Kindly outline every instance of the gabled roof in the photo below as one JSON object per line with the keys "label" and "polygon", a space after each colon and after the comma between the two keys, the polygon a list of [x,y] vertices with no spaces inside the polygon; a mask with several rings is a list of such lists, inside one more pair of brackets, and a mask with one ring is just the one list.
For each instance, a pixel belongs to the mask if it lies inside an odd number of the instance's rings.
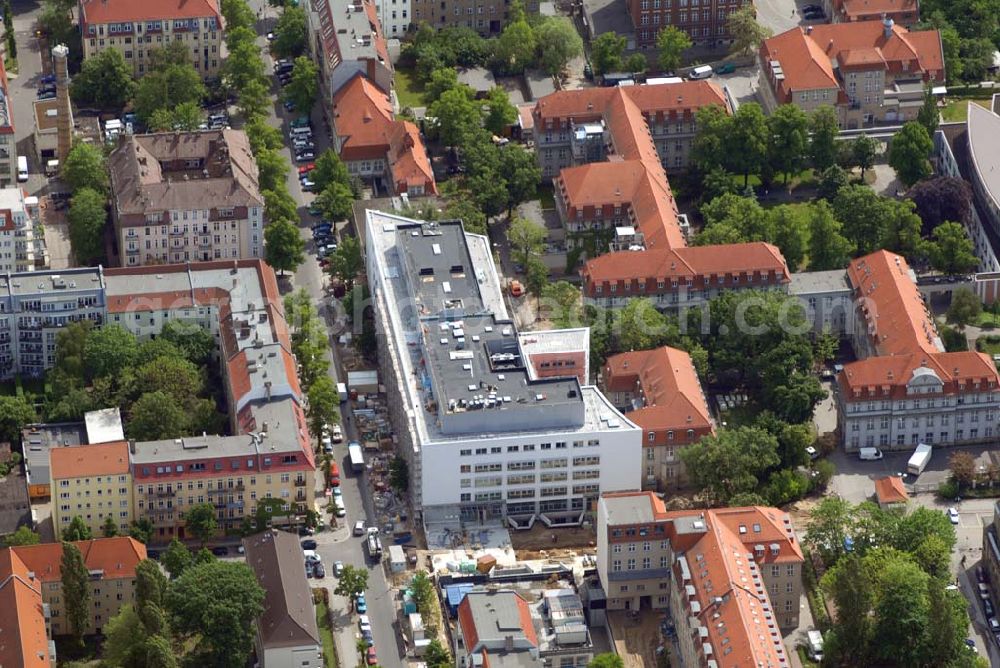
{"label": "gabled roof", "polygon": [[50,475],[53,480],[97,476],[125,474],[129,472],[129,450],[127,442],[120,441],[93,445],[83,445],[72,448],[53,448],[50,452]]}
{"label": "gabled roof", "polygon": [[[92,572],[101,572],[102,579],[126,578],[135,578],[135,569],[139,562],[147,557],[146,546],[130,537],[115,537],[77,541],[73,543],[81,552],[86,568]],[[61,577],[62,543],[43,543],[35,545],[21,546],[11,548],[28,570],[39,580],[44,583],[59,581]]]}
{"label": "gabled roof", "polygon": [[307,580],[303,563],[301,547],[295,534],[276,530],[270,530],[245,538],[243,542],[245,549],[247,563],[253,571],[265,593],[264,609],[258,621],[258,626],[264,648],[295,647],[306,645],[319,645],[320,641],[311,591]]}
{"label": "gabled roof", "polygon": [[686,429],[703,429],[714,430],[714,423],[690,355],[684,351],[665,346],[655,349],[617,354],[608,359],[605,368],[605,387],[611,391],[635,391],[637,385],[641,389],[645,406],[630,412],[627,417],[645,430]]}
{"label": "gabled roof", "polygon": [[900,477],[898,476],[885,476],[874,481],[876,497],[879,504],[887,504],[906,503],[909,499],[909,495]]}
{"label": "gabled roof", "polygon": [[130,0],[84,0],[80,3],[81,25],[158,20],[189,19],[211,17],[216,17],[221,32],[223,19],[216,0]]}
{"label": "gabled roof", "polygon": [[[538,639],[532,620],[527,601],[513,590],[470,590],[463,598],[458,610],[458,621],[466,652],[471,653],[486,651],[497,653],[504,651],[527,651],[538,647]],[[512,643],[508,644],[506,638],[512,638]]]}
{"label": "gabled roof", "polygon": [[834,5],[835,11],[840,13],[850,20],[873,20],[885,14],[894,15],[904,13],[912,13],[915,21],[917,17],[918,7],[918,0],[835,0]]}
{"label": "gabled roof", "polygon": [[46,623],[40,581],[29,577],[29,570],[11,548],[0,549],[0,666],[24,668],[49,668],[53,662],[46,630]]}

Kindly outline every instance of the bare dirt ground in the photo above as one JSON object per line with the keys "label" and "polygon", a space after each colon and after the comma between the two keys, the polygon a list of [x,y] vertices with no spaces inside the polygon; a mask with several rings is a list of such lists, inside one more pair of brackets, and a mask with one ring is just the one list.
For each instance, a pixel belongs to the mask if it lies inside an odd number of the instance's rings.
{"label": "bare dirt ground", "polygon": [[583,552],[596,550],[596,535],[593,528],[549,528],[540,522],[534,525],[532,529],[522,531],[510,530],[511,541],[513,549],[518,552],[519,558],[541,558],[536,556],[529,557],[523,556],[522,552],[536,553],[544,550],[550,557],[555,553],[563,553],[571,551]]}
{"label": "bare dirt ground", "polygon": [[615,641],[615,651],[623,658],[624,668],[654,668],[657,664],[656,649],[661,643],[659,626],[662,615],[650,610],[646,610],[634,617],[627,611],[608,611],[608,619]]}
{"label": "bare dirt ground", "polygon": [[811,513],[822,498],[805,498],[787,507],[786,509],[790,516],[795,530],[800,536],[804,534]]}

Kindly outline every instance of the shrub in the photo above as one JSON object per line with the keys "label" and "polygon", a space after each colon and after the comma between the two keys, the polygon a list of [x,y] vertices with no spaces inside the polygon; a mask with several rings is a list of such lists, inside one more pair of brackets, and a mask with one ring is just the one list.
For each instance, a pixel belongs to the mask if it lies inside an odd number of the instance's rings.
{"label": "shrub", "polygon": [[937,495],[944,500],[952,500],[958,497],[960,492],[959,485],[953,478],[949,478],[949,479],[939,484],[937,491]]}

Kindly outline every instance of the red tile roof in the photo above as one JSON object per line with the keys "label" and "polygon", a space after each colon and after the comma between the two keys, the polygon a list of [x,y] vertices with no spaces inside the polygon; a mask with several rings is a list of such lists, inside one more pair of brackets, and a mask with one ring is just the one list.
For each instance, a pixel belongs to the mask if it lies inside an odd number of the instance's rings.
{"label": "red tile roof", "polygon": [[215,17],[219,24],[219,31],[223,26],[223,19],[216,0],[156,0],[152,2],[144,0],[83,0],[80,4],[80,25],[86,35],[86,25],[92,25],[123,22],[137,22],[155,20],[189,19]]}
{"label": "red tile roof", "polygon": [[908,493],[900,477],[896,476],[886,476],[875,480],[874,484],[877,499],[879,504],[887,504],[906,503],[909,499]]}
{"label": "red tile roof", "polygon": [[[636,392],[637,386],[641,390],[644,404],[642,408],[629,412],[628,417],[644,431],[686,430],[690,428],[703,433],[714,433],[714,423],[690,355],[684,351],[665,346],[656,349],[617,354],[608,359],[603,374],[606,390]],[[652,445],[644,437],[643,445]]]}
{"label": "red tile roof", "polygon": [[23,668],[50,668],[53,658],[50,654],[40,582],[29,577],[29,570],[11,549],[0,549],[0,666]]}
{"label": "red tile roof", "polygon": [[904,257],[882,250],[851,261],[847,273],[859,304],[859,316],[864,318],[874,356],[846,365],[839,378],[843,398],[848,401],[905,396],[907,384],[915,375],[934,373],[943,383],[942,391],[947,394],[1000,388],[1000,374],[988,355],[974,351],[946,353]]}
{"label": "red tile roof", "polygon": [[[901,26],[893,25],[889,37],[885,36],[883,23],[879,21],[864,21],[851,23],[819,24],[805,28],[797,27],[763,41],[760,50],[760,57],[767,71],[763,75],[770,78],[779,102],[790,102],[792,94],[799,91],[841,88],[833,69],[834,61],[842,67],[862,66],[868,69],[874,64],[894,75],[909,73],[918,75],[927,80],[944,80],[943,56],[939,33],[935,30],[911,32]],[[776,80],[769,64],[772,60],[780,63],[783,79]]]}
{"label": "red tile roof", "polygon": [[426,193],[437,193],[436,186],[428,157],[416,126],[411,121],[395,120],[391,101],[388,95],[363,75],[358,74],[338,90],[333,99],[334,128],[340,144],[340,156],[346,161],[386,159],[390,165],[397,192],[406,192],[409,187],[419,185],[424,187]]}
{"label": "red tile roof", "polygon": [[[95,538],[87,541],[77,541],[73,543],[81,551],[86,568],[91,571],[102,571],[104,579],[125,578],[134,578],[136,565],[147,557],[146,546],[130,537]],[[61,576],[62,543],[43,543],[35,545],[22,546],[11,548],[29,571],[43,583],[58,581]]]}
{"label": "red tile roof", "polygon": [[903,14],[911,14],[913,23],[918,20],[918,0],[834,0],[834,12],[842,15],[847,21],[870,20],[881,20],[882,16],[897,17]]}
{"label": "red tile roof", "polygon": [[129,448],[127,442],[120,441],[93,445],[85,445],[69,448],[51,448],[50,453],[50,468],[52,480],[97,476],[125,474],[129,472]]}

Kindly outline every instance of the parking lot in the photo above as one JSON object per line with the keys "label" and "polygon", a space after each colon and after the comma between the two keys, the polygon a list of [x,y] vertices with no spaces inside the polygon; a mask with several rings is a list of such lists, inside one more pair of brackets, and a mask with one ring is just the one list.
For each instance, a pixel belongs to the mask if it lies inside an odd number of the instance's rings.
{"label": "parking lot", "polygon": [[[757,12],[757,19],[760,24],[772,30],[774,34],[779,34],[805,22],[802,15],[802,7],[808,5],[823,5],[816,0],[756,0],[755,5]],[[822,21],[811,21],[808,23],[814,23]]]}

